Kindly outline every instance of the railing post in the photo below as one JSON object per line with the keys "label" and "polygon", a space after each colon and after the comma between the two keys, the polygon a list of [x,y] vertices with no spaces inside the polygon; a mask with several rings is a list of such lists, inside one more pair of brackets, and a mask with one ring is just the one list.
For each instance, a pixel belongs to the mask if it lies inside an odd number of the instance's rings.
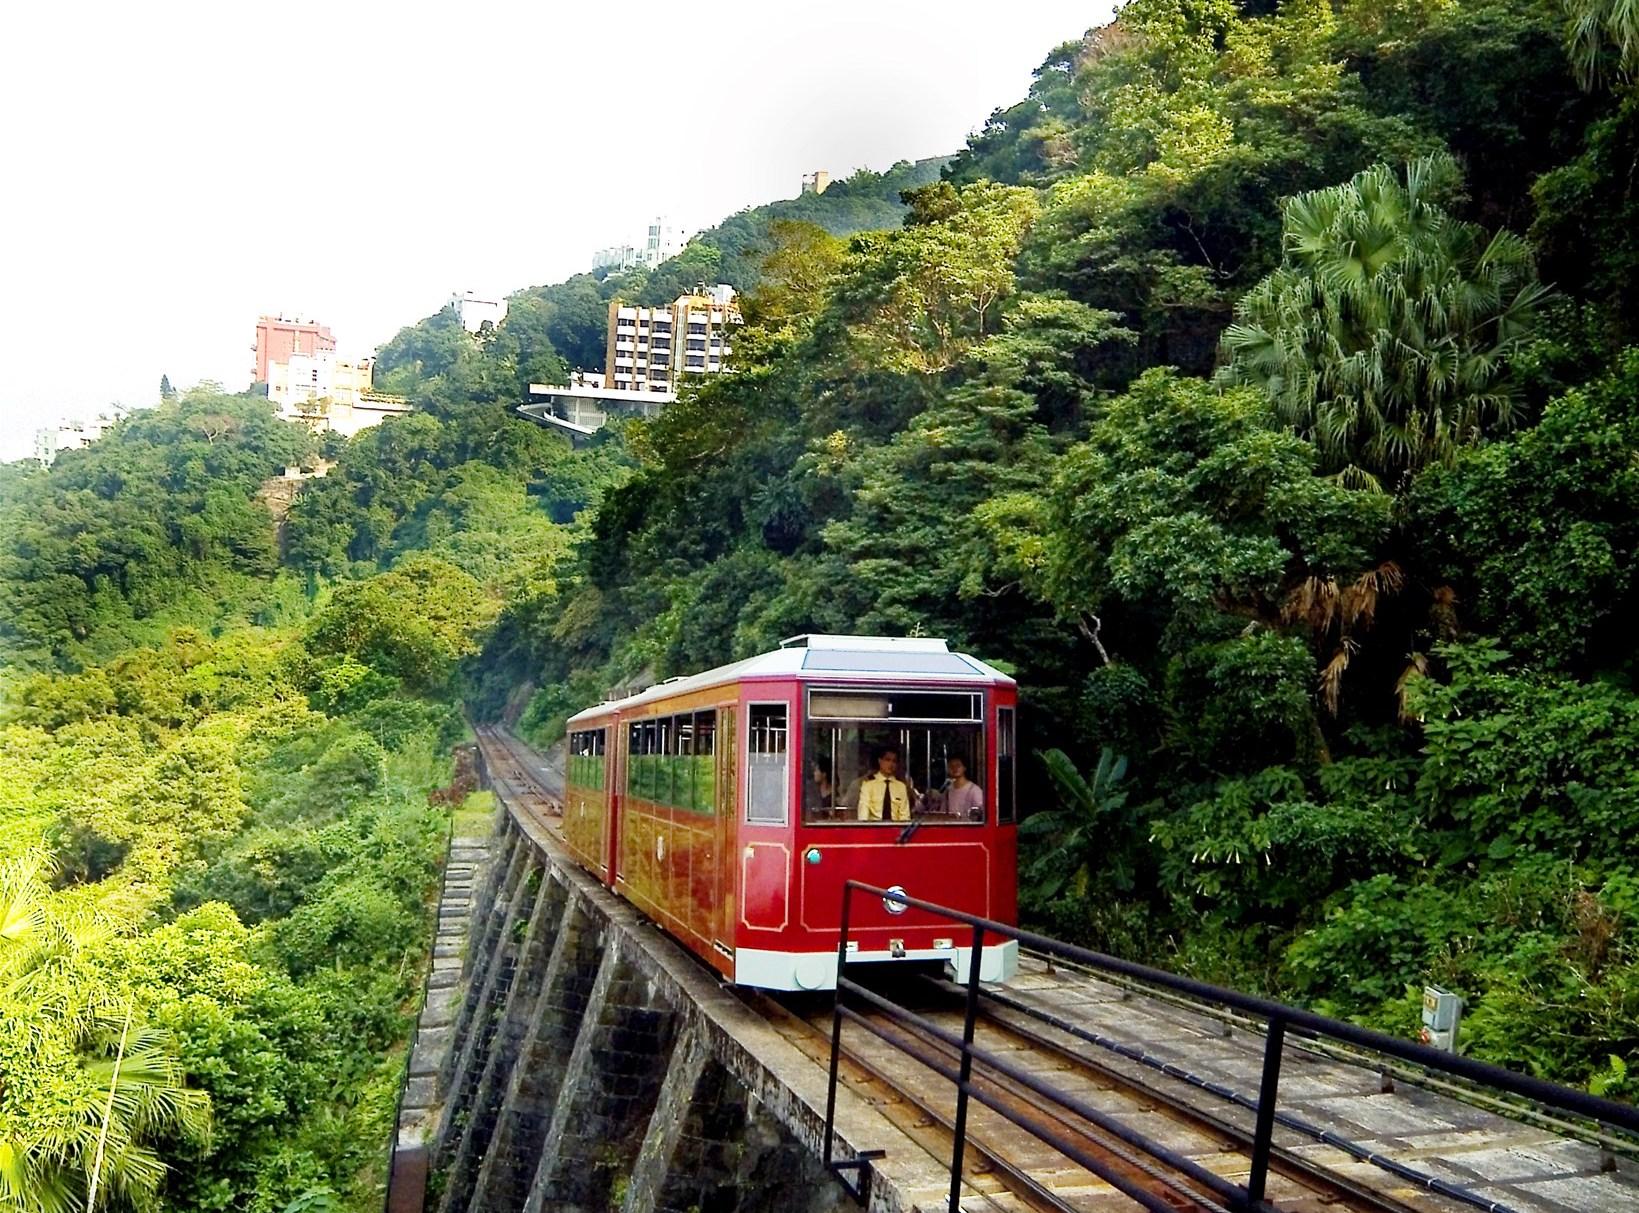
{"label": "railing post", "polygon": [[979,999],[979,975],[981,971],[984,940],[984,927],[975,925],[973,932],[967,987],[967,994],[954,1126],[954,1138],[949,1205],[949,1213],[960,1213],[960,1197],[965,1147],[966,1124],[972,1066],[971,1046],[973,1041]]}
{"label": "railing post", "polygon": [[840,1041],[842,1029],[842,979],[846,959],[853,881],[846,881],[843,890],[834,992],[833,1022],[824,1133],[823,1162],[827,1169],[831,1169],[833,1161],[833,1131],[840,1058]]}
{"label": "railing post", "polygon": [[1262,1073],[1255,1121],[1247,1195],[1249,1207],[1264,1201],[1283,1051],[1286,1023],[1282,1017],[1272,1017],[1268,1022]]}

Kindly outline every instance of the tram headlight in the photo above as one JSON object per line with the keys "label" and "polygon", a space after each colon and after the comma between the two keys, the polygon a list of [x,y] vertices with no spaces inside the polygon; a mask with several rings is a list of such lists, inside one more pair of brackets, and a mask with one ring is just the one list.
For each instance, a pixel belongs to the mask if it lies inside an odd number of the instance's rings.
{"label": "tram headlight", "polygon": [[883,897],[883,906],[888,913],[894,915],[902,915],[908,907],[904,899],[907,895],[902,885],[895,885],[888,888],[887,895]]}

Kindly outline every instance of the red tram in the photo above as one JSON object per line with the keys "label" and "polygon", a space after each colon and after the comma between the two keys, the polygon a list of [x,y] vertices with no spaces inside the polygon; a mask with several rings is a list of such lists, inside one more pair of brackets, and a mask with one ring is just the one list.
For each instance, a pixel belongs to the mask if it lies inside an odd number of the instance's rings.
{"label": "red tram", "polygon": [[[571,718],[563,829],[566,844],[583,865],[736,983],[779,991],[833,987],[843,884],[853,878],[1011,924],[1016,922],[1016,683],[999,671],[934,639],[812,635],[794,638],[777,650],[590,708]],[[948,962],[965,981],[971,953],[951,926],[891,899],[855,901],[849,932],[852,962]],[[1017,943],[1000,941],[983,949],[980,978],[1004,981],[1017,969]]]}

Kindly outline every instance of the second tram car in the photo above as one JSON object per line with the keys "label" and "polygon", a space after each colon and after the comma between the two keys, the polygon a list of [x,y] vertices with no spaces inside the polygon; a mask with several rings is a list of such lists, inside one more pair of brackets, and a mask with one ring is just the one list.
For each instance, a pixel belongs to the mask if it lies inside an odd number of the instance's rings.
{"label": "second tram car", "polygon": [[[736,983],[779,991],[833,987],[844,881],[854,879],[1010,924],[1017,922],[1016,686],[1011,677],[937,639],[810,635],[790,639],[780,649],[599,705],[571,717],[563,828],[565,843],[583,865]],[[948,962],[964,981],[972,956],[964,930],[894,900],[855,897],[849,929],[852,963]],[[1004,982],[1017,968],[1017,943],[998,940],[982,949],[981,979]]]}

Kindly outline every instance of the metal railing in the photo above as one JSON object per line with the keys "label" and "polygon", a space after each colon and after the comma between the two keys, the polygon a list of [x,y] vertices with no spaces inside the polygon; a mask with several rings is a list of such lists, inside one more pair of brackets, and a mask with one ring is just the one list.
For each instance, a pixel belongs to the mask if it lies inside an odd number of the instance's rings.
{"label": "metal railing", "polygon": [[[849,1158],[834,1158],[836,1101],[843,1021],[854,1023],[956,1085],[949,1211],[959,1213],[969,1102],[975,1099],[1155,1213],[1174,1213],[1176,1206],[1130,1177],[1131,1168],[1113,1165],[974,1082],[974,1062],[1164,1165],[1182,1179],[1201,1188],[1234,1210],[1269,1210],[1265,1195],[1273,1145],[1284,1045],[1289,1029],[1294,1036],[1340,1041],[1621,1130],[1639,1134],[1639,1109],[1486,1063],[1437,1050],[1350,1023],[1078,947],[1005,924],[851,879],[843,890],[822,1161],[862,1202],[868,1195],[872,1161],[885,1155],[881,1150],[860,1151]],[[1253,1111],[1249,1176],[1241,1186],[1134,1130],[1080,1098],[973,1043],[982,992],[979,979],[986,944],[1008,940],[1100,973],[1112,974],[1255,1016],[1266,1024],[1261,1080]],[[847,977],[852,902],[858,893],[971,928],[971,951],[965,985],[965,1013],[961,1033],[943,1027]],[[912,1045],[848,1003],[849,996],[951,1049],[959,1064]],[[1466,1196],[1460,1189],[1444,1194]]]}

